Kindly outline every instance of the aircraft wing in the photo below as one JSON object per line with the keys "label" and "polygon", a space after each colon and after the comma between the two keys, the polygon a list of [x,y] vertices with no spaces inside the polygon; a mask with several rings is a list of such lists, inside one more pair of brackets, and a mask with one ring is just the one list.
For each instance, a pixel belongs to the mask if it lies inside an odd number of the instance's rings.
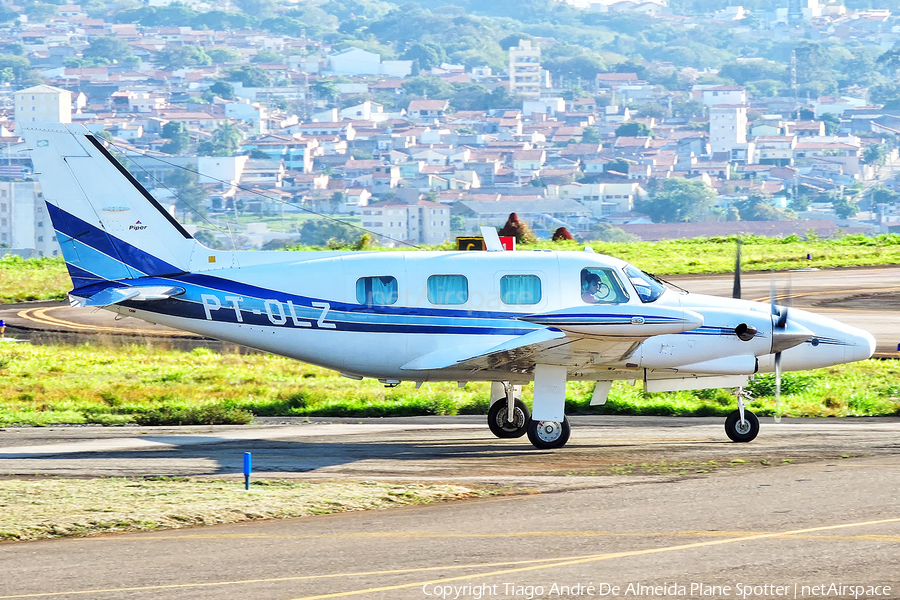
{"label": "aircraft wing", "polygon": [[492,345],[487,340],[481,348],[470,345],[443,349],[420,357],[404,365],[401,369],[414,371],[447,370],[532,372],[536,364],[565,366],[574,374],[601,368],[600,365],[618,362],[627,358],[641,342],[651,336],[686,331],[702,326],[703,318],[698,313],[680,308],[619,305],[599,307],[582,307],[532,315],[523,315],[520,320],[547,326],[497,345]]}

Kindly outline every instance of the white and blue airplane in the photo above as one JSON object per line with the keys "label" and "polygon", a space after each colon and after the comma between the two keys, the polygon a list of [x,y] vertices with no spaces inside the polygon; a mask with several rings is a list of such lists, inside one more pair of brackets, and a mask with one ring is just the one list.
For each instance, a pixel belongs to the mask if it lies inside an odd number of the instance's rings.
{"label": "white and blue airplane", "polygon": [[[563,410],[567,380],[595,380],[592,404],[603,404],[614,380],[641,381],[648,392],[737,387],[737,409],[725,420],[726,435],[736,443],[755,439],[760,422],[745,406],[744,387],[755,373],[806,370],[866,359],[874,353],[875,341],[869,333],[805,311],[770,304],[679,292],[622,260],[589,252],[503,252],[494,230],[487,231],[488,252],[220,251],[199,244],[111,155],[102,142],[78,125],[22,124],[46,204],[73,283],[70,299],[74,305],[102,308],[126,316],[232,342],[333,369],[352,379],[376,378],[387,386],[435,381],[492,381],[488,426],[496,436],[506,438],[525,436],[538,448],[560,448],[567,442],[570,429]],[[521,386],[534,381],[532,411],[519,399]]]}

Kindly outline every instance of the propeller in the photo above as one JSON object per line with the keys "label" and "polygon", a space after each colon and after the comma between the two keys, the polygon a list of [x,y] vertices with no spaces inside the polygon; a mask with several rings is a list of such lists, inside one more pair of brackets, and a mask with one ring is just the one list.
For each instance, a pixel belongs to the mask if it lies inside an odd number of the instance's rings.
{"label": "propeller", "polygon": [[773,317],[777,316],[773,324],[773,341],[775,376],[775,403],[776,407],[774,421],[780,424],[782,413],[781,389],[782,365],[781,367],[782,351],[797,344],[793,343],[785,347],[788,339],[795,340],[804,333],[795,334],[788,331],[788,315],[791,292],[790,279],[788,283],[787,292],[784,296],[784,304],[779,308],[775,303],[776,296],[775,287],[775,275],[773,271],[770,292],[770,304]]}
{"label": "propeller", "polygon": [[738,238],[736,241],[736,249],[735,262],[734,277],[733,292],[732,297],[736,299],[741,299],[741,251],[742,241]]}

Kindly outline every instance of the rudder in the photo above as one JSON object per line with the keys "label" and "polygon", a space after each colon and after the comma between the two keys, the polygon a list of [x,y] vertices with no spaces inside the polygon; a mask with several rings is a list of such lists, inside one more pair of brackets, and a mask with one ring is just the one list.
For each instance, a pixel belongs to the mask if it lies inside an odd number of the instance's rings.
{"label": "rudder", "polygon": [[197,243],[190,235],[128,172],[89,131],[78,125],[23,123],[23,134],[32,151],[32,159],[64,257],[76,288],[93,283],[173,274],[187,271],[191,253]]}

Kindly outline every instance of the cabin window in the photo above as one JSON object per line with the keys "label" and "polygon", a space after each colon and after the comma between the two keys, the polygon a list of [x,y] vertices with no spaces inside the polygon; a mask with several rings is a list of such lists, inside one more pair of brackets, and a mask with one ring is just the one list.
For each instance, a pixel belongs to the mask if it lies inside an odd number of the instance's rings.
{"label": "cabin window", "polygon": [[398,298],[398,284],[396,278],[389,276],[383,276],[379,277],[363,277],[358,280],[356,286],[356,292],[357,300],[360,304],[367,305],[391,305],[396,303]]}
{"label": "cabin window", "polygon": [[616,304],[628,302],[629,296],[611,268],[592,268],[581,269],[581,297],[584,302],[590,304]]}
{"label": "cabin window", "polygon": [[515,305],[529,305],[538,304],[541,300],[542,296],[541,287],[541,281],[539,277],[534,275],[506,275],[501,278],[500,283],[501,298],[504,304]]}
{"label": "cabin window", "polygon": [[645,303],[653,302],[661,296],[666,288],[659,282],[646,273],[629,264],[625,269],[626,274],[634,287],[641,301]]}
{"label": "cabin window", "polygon": [[468,282],[466,277],[462,275],[433,275],[428,278],[427,283],[427,297],[430,303],[438,305],[454,305],[467,303],[468,297]]}

